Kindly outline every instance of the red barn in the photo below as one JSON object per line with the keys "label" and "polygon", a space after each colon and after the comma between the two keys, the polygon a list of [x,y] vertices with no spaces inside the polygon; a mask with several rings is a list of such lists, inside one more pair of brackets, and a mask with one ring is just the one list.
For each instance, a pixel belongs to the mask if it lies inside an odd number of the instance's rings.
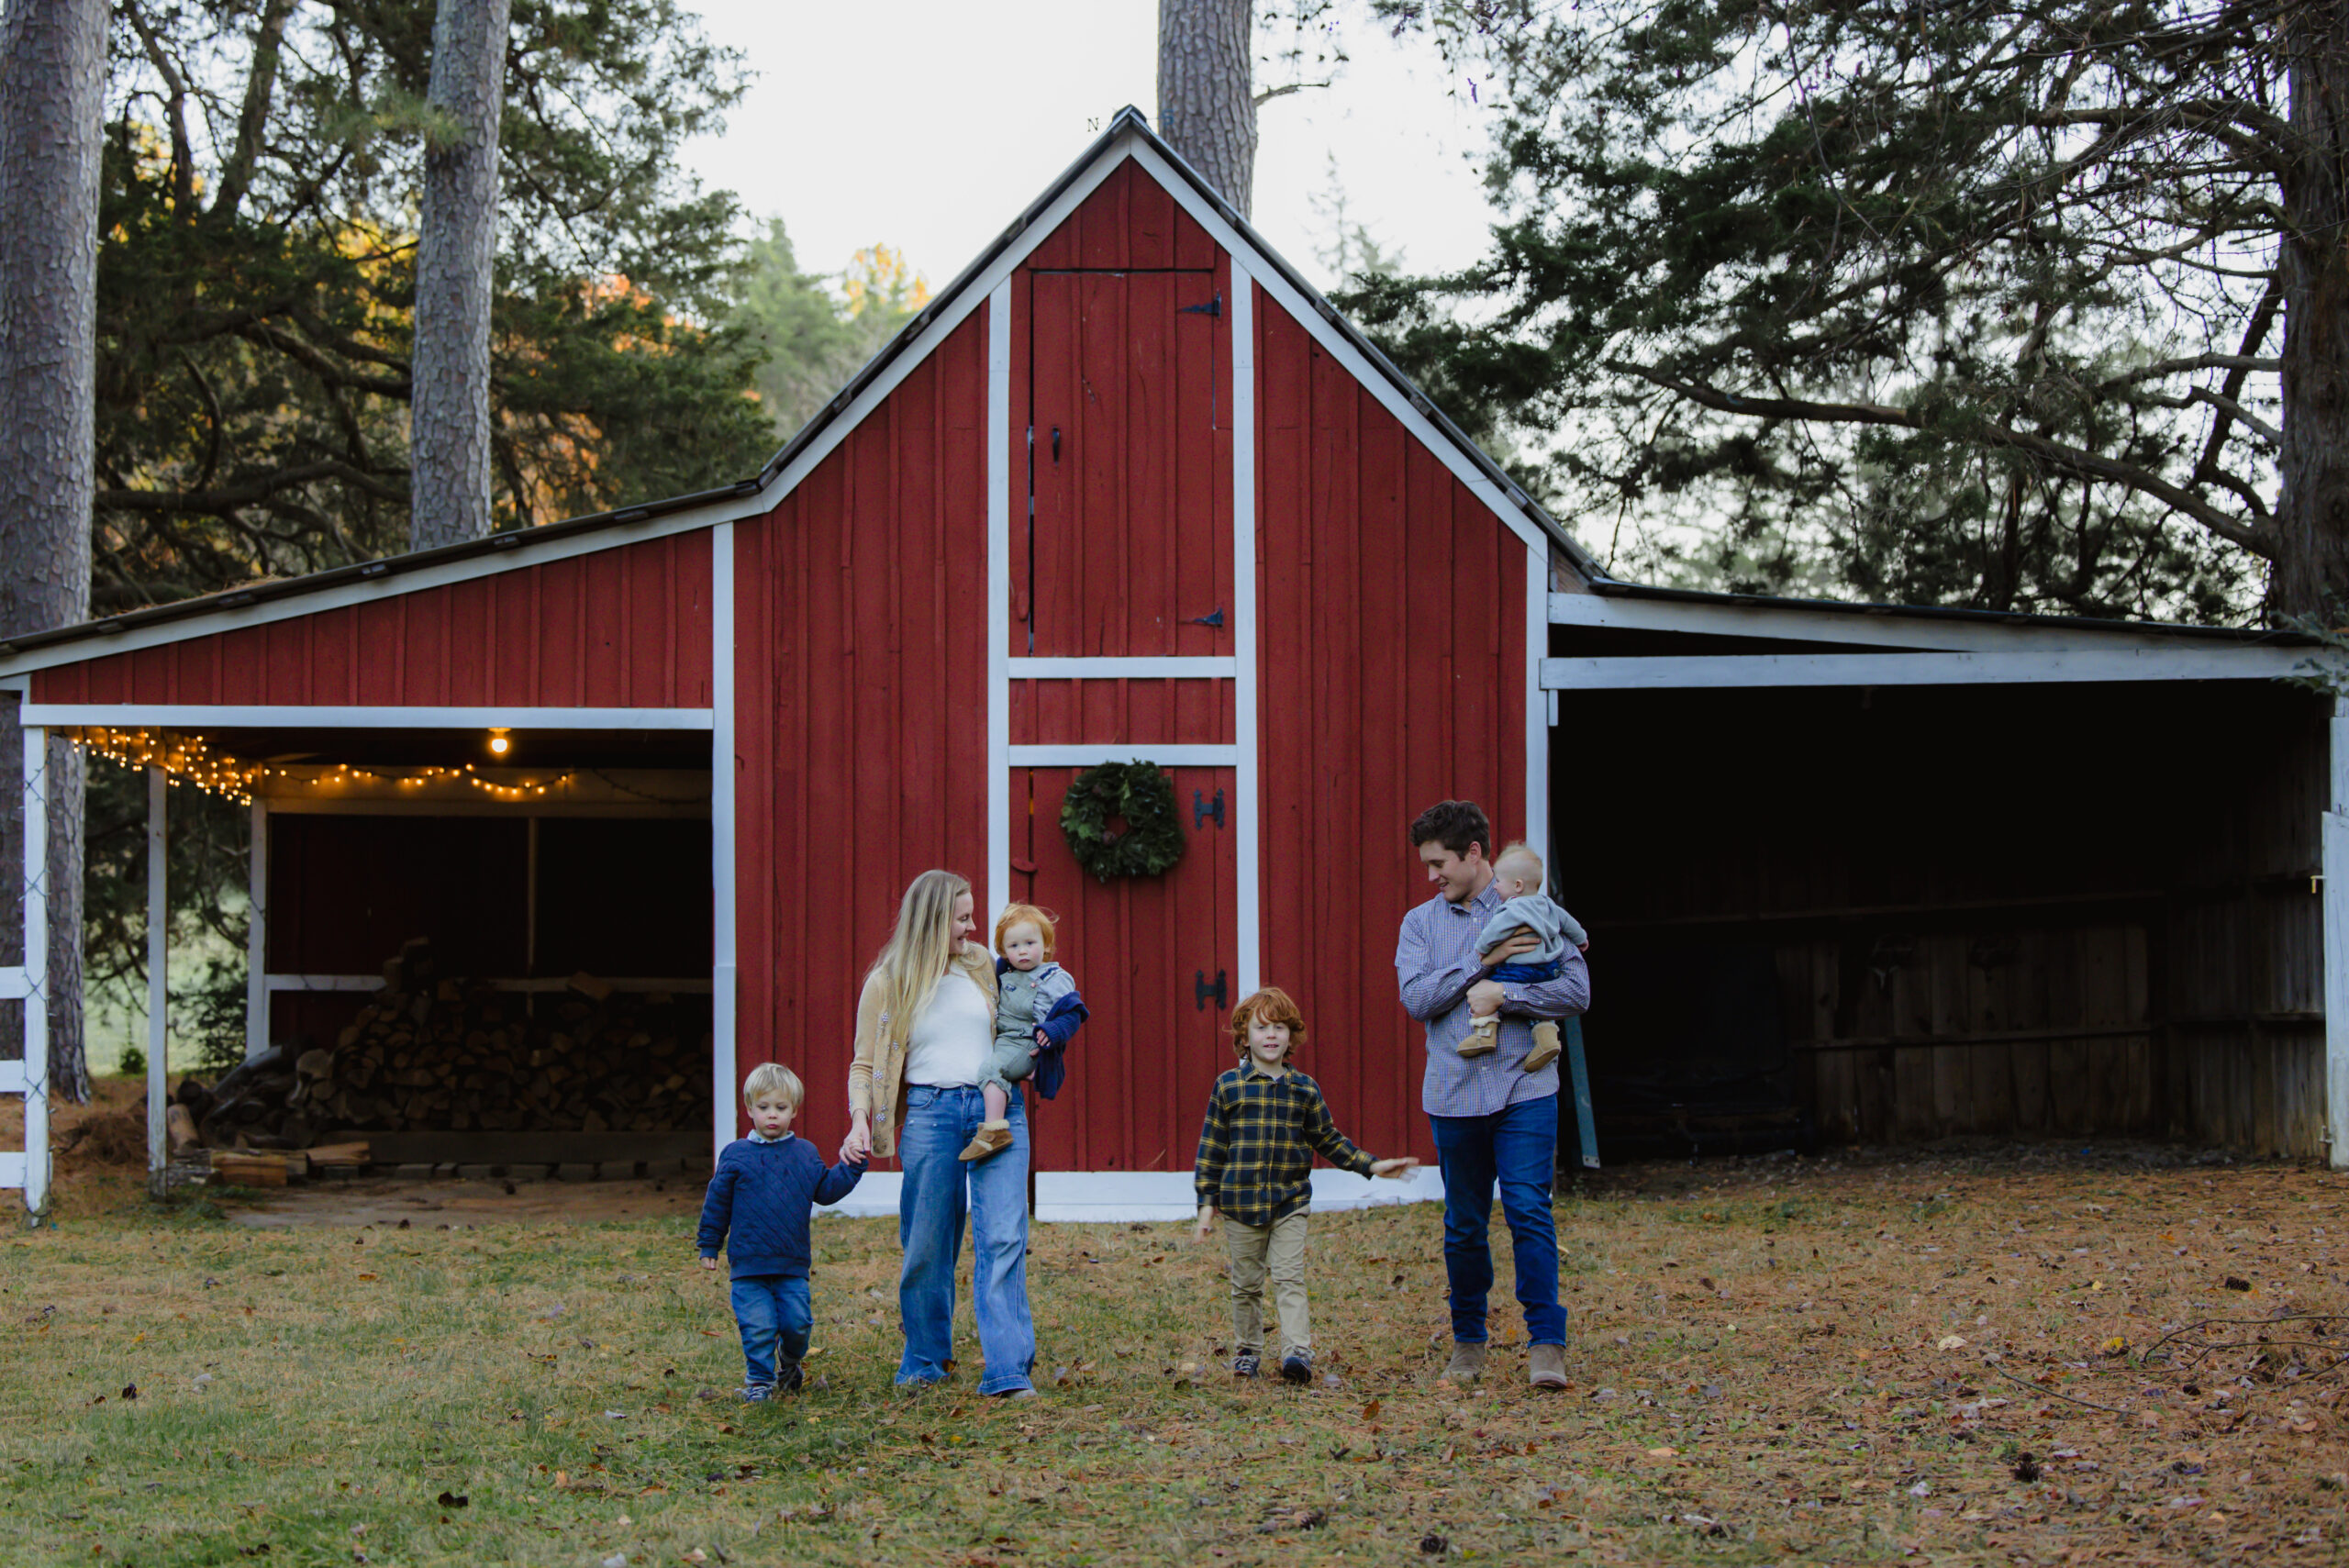
{"label": "red barn", "polygon": [[[2096,866],[2008,871],[1994,843],[1884,811],[1864,854],[1834,840],[1853,815],[1776,763],[1806,735],[1845,785],[1950,776],[1934,745],[1955,703],[1979,734],[1985,694],[2056,733],[2077,730],[2066,692],[2159,693],[2165,716],[2203,690],[2278,761],[2261,849],[2213,824],[2197,885],[2299,885],[2328,795],[2322,726],[2300,698],[2245,706],[2225,696],[2305,657],[2229,631],[2063,623],[1655,592],[1614,582],[1128,112],[755,477],[724,489],[0,643],[0,675],[34,727],[188,736],[269,771],[255,776],[251,1049],[339,1029],[404,940],[429,935],[442,969],[535,997],[584,970],[622,989],[708,997],[698,1147],[736,1135],[740,1073],[781,1059],[810,1084],[805,1129],[822,1145],[841,1136],[856,990],[910,876],[932,865],[963,870],[988,912],[1018,898],[1060,914],[1063,956],[1093,1006],[1064,1092],[1034,1118],[1041,1215],[1187,1214],[1189,1162],[1229,1005],[1262,983],[1291,990],[1311,1023],[1306,1063],[1365,1147],[1429,1157],[1418,1031],[1396,1004],[1391,955],[1401,913],[1426,895],[1404,828],[1431,801],[1466,795],[1550,856],[1572,905],[1623,957],[1596,981],[1627,1082],[1664,1061],[1761,1089],[1840,1137],[1933,1136],[1954,1129],[2185,1131],[2307,1152],[2349,1108],[2349,1052],[2314,1001],[2313,907],[2193,905],[2191,929],[2282,955],[2265,997],[2196,1003],[2210,1043],[2183,1043],[2144,968],[2167,849],[2132,818]],[[1103,884],[1082,874],[1058,828],[1062,795],[1081,768],[1139,757],[1173,773],[1188,848],[1168,874]],[[593,1144],[429,1120],[423,1133],[471,1138],[476,1162],[593,1162]],[[1877,687],[1933,706],[1891,740],[1842,740]],[[1718,810],[1725,782],[1772,773],[1776,793],[1742,819]],[[1671,1024],[1700,996],[1729,998],[1730,1022]],[[1575,747],[1552,740],[1562,688],[1575,701]],[[36,1203],[46,1173],[38,1125],[22,1178]],[[2227,1082],[2194,1116],[2187,1084]],[[1683,967],[1690,929],[1712,956]],[[38,990],[0,969],[0,995]]]}

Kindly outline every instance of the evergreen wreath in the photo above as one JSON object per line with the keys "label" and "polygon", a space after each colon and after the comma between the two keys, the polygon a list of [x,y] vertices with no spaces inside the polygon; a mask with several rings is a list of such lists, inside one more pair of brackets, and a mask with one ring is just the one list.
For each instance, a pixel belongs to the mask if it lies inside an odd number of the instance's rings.
{"label": "evergreen wreath", "polygon": [[[1080,867],[1106,884],[1118,877],[1163,874],[1180,861],[1187,845],[1178,819],[1178,803],[1171,778],[1155,764],[1139,760],[1129,762],[1106,762],[1085,770],[1073,781],[1063,799],[1060,820],[1065,841]],[[1122,817],[1126,825],[1122,832],[1112,832],[1110,823]]]}

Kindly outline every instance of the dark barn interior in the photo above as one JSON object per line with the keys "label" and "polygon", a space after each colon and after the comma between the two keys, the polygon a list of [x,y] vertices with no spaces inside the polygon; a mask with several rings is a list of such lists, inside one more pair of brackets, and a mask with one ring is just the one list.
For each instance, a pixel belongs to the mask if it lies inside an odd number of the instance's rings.
{"label": "dark barn interior", "polygon": [[2319,1155],[2324,1144],[2319,819],[2326,802],[2326,702],[2277,682],[2176,682],[1565,693],[1553,743],[1553,882],[1591,931],[1594,1006],[1585,1025],[1602,1156],[1826,1143],[1910,1142],[1964,1136],[2169,1139],[2255,1154]]}

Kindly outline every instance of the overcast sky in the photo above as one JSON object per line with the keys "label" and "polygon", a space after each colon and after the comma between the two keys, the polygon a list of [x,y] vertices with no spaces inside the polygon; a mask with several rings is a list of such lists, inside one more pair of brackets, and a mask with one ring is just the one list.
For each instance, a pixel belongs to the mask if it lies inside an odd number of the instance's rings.
{"label": "overcast sky", "polygon": [[[861,246],[887,242],[936,285],[948,281],[1074,160],[1118,108],[1130,103],[1155,117],[1155,0],[907,0],[876,10],[803,0],[697,0],[712,39],[741,50],[754,81],[723,135],[692,143],[687,158],[707,184],[734,189],[753,216],[785,219],[804,270],[836,272]],[[1315,252],[1328,246],[1331,226],[1308,202],[1330,192],[1332,157],[1353,217],[1416,270],[1462,265],[1482,251],[1489,217],[1475,166],[1486,144],[1475,106],[1449,95],[1453,80],[1429,49],[1393,43],[1376,28],[1353,26],[1343,36],[1352,58],[1332,87],[1292,94],[1262,108],[1252,221],[1290,261],[1317,284],[1331,282]]]}

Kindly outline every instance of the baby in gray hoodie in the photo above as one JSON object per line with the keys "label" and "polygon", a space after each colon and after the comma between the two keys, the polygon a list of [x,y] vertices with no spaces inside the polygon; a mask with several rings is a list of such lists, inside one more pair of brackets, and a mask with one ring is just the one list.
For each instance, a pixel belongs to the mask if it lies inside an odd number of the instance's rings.
{"label": "baby in gray hoodie", "polygon": [[[1532,983],[1557,979],[1567,948],[1586,949],[1588,934],[1572,916],[1544,894],[1544,865],[1540,856],[1523,842],[1508,844],[1494,861],[1495,880],[1507,900],[1482,929],[1475,947],[1482,956],[1520,931],[1530,931],[1542,940],[1541,948],[1497,966],[1487,977],[1500,983]],[[1480,1011],[1473,1001],[1471,1033],[1457,1049],[1463,1058],[1484,1056],[1497,1050],[1498,1010]],[[1524,1072],[1536,1072],[1550,1065],[1561,1053],[1561,1034],[1556,1021],[1544,1019],[1533,1025],[1533,1045],[1521,1066]]]}

